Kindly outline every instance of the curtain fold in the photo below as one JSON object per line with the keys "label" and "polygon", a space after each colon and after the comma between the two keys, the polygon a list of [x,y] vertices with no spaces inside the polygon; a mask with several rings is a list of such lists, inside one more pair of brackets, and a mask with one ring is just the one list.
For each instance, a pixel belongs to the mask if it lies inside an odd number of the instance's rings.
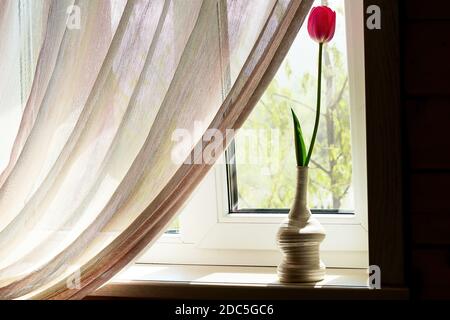
{"label": "curtain fold", "polygon": [[[4,110],[21,113],[21,123],[9,126],[7,138],[1,137],[2,152],[9,154],[0,177],[0,298],[80,299],[104,283],[127,264],[160,234],[211,167],[196,150],[205,150],[212,142],[202,138],[208,129],[237,129],[251,110],[262,90],[276,70],[312,4],[310,0],[48,0],[38,4],[29,0],[6,0],[0,6],[11,9],[0,12],[0,29],[10,35],[8,42],[31,36],[36,59],[28,59],[30,81],[18,81],[16,85],[27,98],[22,107],[0,102],[2,119]],[[30,17],[25,25],[33,23],[42,27],[15,34],[15,9],[19,14],[32,5],[39,15]],[[178,128],[188,132],[191,139],[178,151],[177,158],[191,160],[183,163],[174,160],[174,133]],[[14,56],[11,47],[0,45],[0,66],[5,65],[4,57]],[[68,13],[80,15],[80,25],[73,29],[67,25]],[[0,96],[8,96],[3,73],[0,77]],[[16,58],[19,69],[24,62]]]}
{"label": "curtain fold", "polygon": [[[2,40],[0,44],[0,69],[2,76],[0,80],[0,135],[2,139],[0,147],[0,187],[8,174],[2,174],[10,161],[9,169],[13,167],[13,161],[10,160],[17,151],[12,152],[13,148],[18,151],[22,143],[14,144],[14,139],[19,140],[18,132],[23,110],[26,105],[35,72],[38,55],[42,47],[44,36],[47,31],[47,19],[50,12],[50,0],[44,0],[39,5],[31,0],[23,1],[4,0],[0,5],[0,30],[2,30]],[[47,69],[45,63],[41,63],[40,70]]]}

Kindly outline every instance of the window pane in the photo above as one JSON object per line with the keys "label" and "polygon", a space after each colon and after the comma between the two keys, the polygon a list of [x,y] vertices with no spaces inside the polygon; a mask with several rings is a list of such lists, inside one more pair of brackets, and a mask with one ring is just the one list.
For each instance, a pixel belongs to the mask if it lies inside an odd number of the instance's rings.
{"label": "window pane", "polygon": [[[239,197],[238,202],[238,209],[252,209],[289,208],[294,197],[296,172],[292,119],[290,108],[295,110],[301,122],[307,149],[313,129],[316,105],[317,65],[318,45],[308,37],[305,23],[275,77],[236,138],[236,155],[237,185]],[[309,203],[311,208],[328,209],[353,210],[352,170],[350,120],[346,38],[344,12],[344,4],[342,0],[326,1],[337,13],[337,23],[335,38],[324,47],[322,90],[322,112],[318,136],[310,165]],[[314,5],[321,5],[325,1],[316,1]]]}

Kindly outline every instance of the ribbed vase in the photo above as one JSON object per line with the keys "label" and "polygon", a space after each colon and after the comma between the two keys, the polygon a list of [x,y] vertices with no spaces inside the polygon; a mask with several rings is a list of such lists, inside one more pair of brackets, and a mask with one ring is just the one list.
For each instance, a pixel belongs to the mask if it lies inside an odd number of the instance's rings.
{"label": "ribbed vase", "polygon": [[280,282],[289,283],[316,282],[323,280],[325,275],[325,266],[320,259],[320,245],[325,237],[325,231],[317,219],[313,218],[307,204],[308,202],[308,167],[297,167],[297,181],[295,198],[287,219],[281,225],[277,235],[277,239],[278,245],[283,254],[283,261],[278,267],[278,275]]}

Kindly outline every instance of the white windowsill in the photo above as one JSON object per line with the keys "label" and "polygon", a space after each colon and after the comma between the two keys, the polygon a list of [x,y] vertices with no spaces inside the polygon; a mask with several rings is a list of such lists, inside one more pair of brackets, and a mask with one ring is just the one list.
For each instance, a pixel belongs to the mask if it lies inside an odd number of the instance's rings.
{"label": "white windowsill", "polygon": [[282,284],[277,281],[276,268],[272,267],[207,266],[200,265],[135,264],[124,270],[109,282],[92,294],[91,297],[151,298],[164,299],[290,299],[329,298],[333,299],[360,298],[379,298],[382,292],[385,298],[387,293],[390,298],[402,299],[407,297],[407,291],[403,289],[370,290],[367,285],[367,271],[363,269],[327,269],[327,275],[323,281],[311,284]]}
{"label": "white windowsill", "polygon": [[[179,265],[140,264],[136,264],[125,270],[116,276],[111,282],[118,283],[137,281],[162,282],[182,282],[194,284],[218,284],[263,285],[281,285],[278,281],[275,267],[252,267],[230,266]],[[367,272],[363,269],[328,269],[326,277],[323,281],[315,284],[294,284],[294,286],[307,287],[356,287],[367,288]]]}

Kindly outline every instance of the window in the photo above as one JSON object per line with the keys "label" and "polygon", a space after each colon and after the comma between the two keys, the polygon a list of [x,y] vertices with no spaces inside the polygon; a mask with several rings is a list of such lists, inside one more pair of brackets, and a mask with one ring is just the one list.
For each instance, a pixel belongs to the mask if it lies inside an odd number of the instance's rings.
{"label": "window", "polygon": [[[224,156],[226,164],[217,164],[198,188],[169,232],[139,258],[137,262],[238,265],[255,265],[274,266],[280,264],[281,254],[276,245],[276,235],[280,222],[285,218],[294,193],[295,166],[292,125],[289,107],[293,107],[301,119],[305,134],[312,131],[313,113],[310,109],[314,109],[317,46],[308,39],[304,24],[279,71],[245,124]],[[326,230],[327,236],[321,246],[321,256],[328,267],[368,267],[368,247],[365,127],[363,5],[362,0],[331,0],[327,3],[336,10],[339,18],[335,40],[326,48],[323,96],[325,100],[318,141],[316,145],[311,175],[310,206]],[[316,1],[315,5],[320,5],[323,1]]]}
{"label": "window", "polygon": [[[227,163],[230,212],[237,213],[286,213],[292,202],[295,190],[295,160],[292,119],[290,108],[294,109],[299,116],[308,142],[313,129],[315,114],[317,75],[317,44],[310,40],[306,28],[302,28],[281,67],[227,152]],[[338,23],[333,41],[324,46],[323,73],[322,116],[310,171],[309,202],[315,213],[340,213],[353,214],[355,210],[354,203],[354,189],[352,183],[352,146],[350,118],[350,100],[348,80],[347,55],[344,10],[342,1],[327,1],[336,10]],[[319,5],[321,0],[314,4]]]}

